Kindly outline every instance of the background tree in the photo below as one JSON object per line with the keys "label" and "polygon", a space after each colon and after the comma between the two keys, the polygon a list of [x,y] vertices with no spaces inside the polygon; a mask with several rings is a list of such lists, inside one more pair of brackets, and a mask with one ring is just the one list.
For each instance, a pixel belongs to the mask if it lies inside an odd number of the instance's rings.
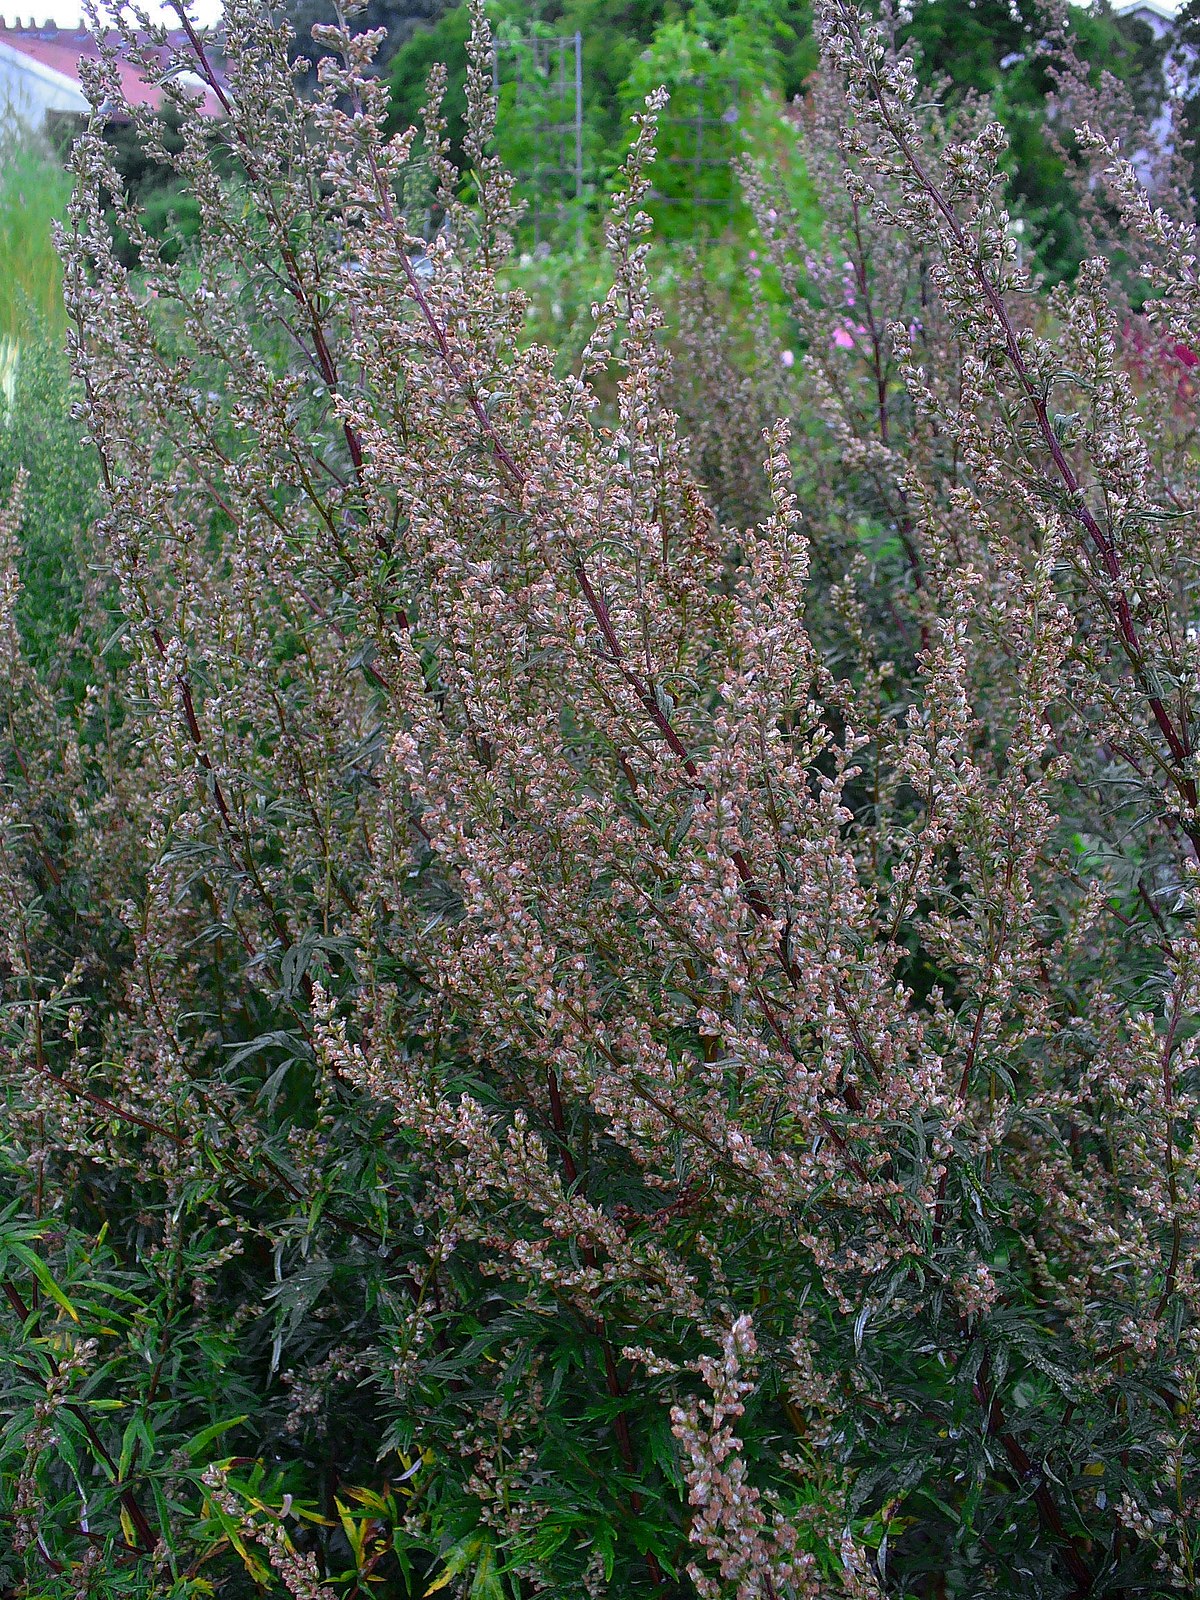
{"label": "background tree", "polygon": [[[989,95],[1010,136],[1006,162],[1014,208],[1036,239],[1040,262],[1053,281],[1072,273],[1086,252],[1077,192],[1056,139],[1071,145],[1070,114],[1055,122],[1053,68],[1057,57],[1047,41],[1047,11],[1041,0],[983,0],[970,7],[951,0],[918,0],[897,28],[897,43],[913,48],[922,82],[954,104],[971,95]],[[543,5],[494,9],[518,28],[533,22],[567,35],[579,29],[584,41],[584,100],[589,171],[602,189],[626,145],[624,111],[646,88],[655,71],[664,82],[688,54],[686,43],[738,39],[739,70],[757,52],[754,79],[790,100],[800,93],[816,62],[809,5],[798,0],[706,0],[699,5],[673,6],[661,0],[544,0]],[[1125,86],[1144,121],[1151,121],[1164,98],[1163,45],[1143,22],[1115,16],[1107,0],[1093,8],[1065,7],[1057,20],[1074,58],[1085,64],[1094,83],[1107,71]],[[406,127],[418,121],[428,71],[436,61],[447,64],[447,107],[453,151],[461,154],[468,12],[461,4],[444,12],[436,24],[417,27],[393,55],[389,72],[392,128]]]}
{"label": "background tree", "polygon": [[1181,130],[1188,144],[1187,158],[1193,167],[1193,189],[1200,194],[1200,72],[1196,71],[1200,59],[1200,0],[1187,0],[1179,9],[1174,30],[1174,37],[1180,47],[1180,65],[1183,69]]}
{"label": "background tree", "polygon": [[[356,25],[366,29],[385,28],[387,36],[380,49],[378,61],[381,69],[395,53],[420,28],[434,25],[449,8],[450,0],[365,0],[362,10],[356,13]],[[330,25],[335,19],[335,10],[329,0],[285,0],[283,14],[296,35],[291,48],[294,54],[310,60],[314,67],[303,80],[310,92],[316,87],[316,65],[328,52],[327,47],[313,41],[312,30],[314,25]]]}
{"label": "background tree", "polygon": [[1139,115],[1148,123],[1158,111],[1165,93],[1163,62],[1165,47],[1145,22],[1115,15],[1108,0],[1089,6],[1069,5],[1055,12],[1041,0],[975,0],[970,6],[953,0],[918,0],[898,37],[915,48],[921,77],[951,102],[971,94],[990,96],[1010,138],[1006,162],[1015,209],[1038,240],[1039,259],[1053,280],[1073,272],[1086,252],[1080,225],[1078,193],[1051,133],[1072,144],[1070,108],[1056,108],[1052,67],[1060,58],[1046,24],[1053,17],[1074,58],[1085,65],[1093,84],[1107,71],[1127,87]]}
{"label": "background tree", "polygon": [[[791,96],[799,92],[816,59],[808,0],[719,0],[681,7],[662,0],[547,0],[535,7],[499,4],[495,17],[520,29],[531,23],[561,35],[582,34],[584,57],[583,91],[589,166],[602,189],[617,168],[628,142],[628,108],[634,82],[646,76],[635,71],[642,57],[670,62],[679,54],[671,37],[681,32],[693,38],[720,37],[734,27],[743,41],[743,55],[748,58],[747,35],[755,39],[762,83]],[[418,29],[393,57],[389,73],[392,128],[406,127],[418,122],[428,68],[439,60],[447,65],[449,89],[447,100],[453,150],[460,152],[468,27],[465,3],[447,11],[429,30]]]}

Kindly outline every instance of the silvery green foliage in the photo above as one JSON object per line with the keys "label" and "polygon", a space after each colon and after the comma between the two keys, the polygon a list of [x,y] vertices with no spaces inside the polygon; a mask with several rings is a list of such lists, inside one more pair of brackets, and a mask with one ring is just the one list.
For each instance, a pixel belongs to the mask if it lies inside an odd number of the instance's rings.
{"label": "silvery green foliage", "polygon": [[[797,1596],[1187,1594],[1196,1588],[1196,807],[1196,467],[1182,345],[1199,346],[1185,218],[1150,204],[1118,163],[1110,202],[1145,255],[1171,331],[1132,319],[1099,257],[1053,298],[1034,293],[1003,209],[1000,129],[977,107],[952,127],[918,104],[911,68],[851,6],[823,0],[824,74],[796,137],[825,204],[827,238],[806,242],[766,172],[745,182],[790,307],[789,360],[760,307],[761,380],[735,390],[772,422],[748,444],[711,304],[684,318],[695,449],[668,403],[681,390],[651,279],[646,199],[660,96],[647,103],[606,232],[614,279],[575,371],[522,338],[523,305],[501,274],[516,218],[511,184],[492,156],[488,27],[474,18],[469,193],[446,162],[434,81],[424,135],[385,139],[373,35],[323,29],[322,95],[308,104],[272,14],[233,0],[219,149],[181,72],[169,80],[187,132],[177,163],[202,209],[195,256],[167,263],[125,199],[97,124],[80,142],[65,255],[75,368],[104,486],[95,552],[119,595],[119,640],[86,656],[87,694],[68,701],[29,667],[17,623],[19,504],[2,532],[5,1164],[21,1185],[4,1227],[8,1512],[27,1593],[352,1595],[376,1577],[390,1594]],[[113,249],[113,219],[142,251],[131,274]],[[99,69],[94,99],[120,104],[116,73]],[[199,34],[178,66],[210,73]]]}

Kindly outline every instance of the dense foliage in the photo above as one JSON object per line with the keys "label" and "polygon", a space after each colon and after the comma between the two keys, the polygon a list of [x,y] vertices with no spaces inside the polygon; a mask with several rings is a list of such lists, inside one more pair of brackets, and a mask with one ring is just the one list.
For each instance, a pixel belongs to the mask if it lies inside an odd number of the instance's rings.
{"label": "dense foliage", "polygon": [[[954,105],[973,95],[986,94],[1010,138],[1004,161],[1014,213],[1027,223],[1042,266],[1053,280],[1072,274],[1087,252],[1086,228],[1072,172],[1071,128],[1058,125],[1052,93],[1065,56],[1087,64],[1094,88],[1103,72],[1118,79],[1144,123],[1151,122],[1164,103],[1166,45],[1137,17],[1115,15],[1106,0],[1093,7],[1055,5],[1045,0],[916,0],[911,6],[882,8],[897,47],[911,51],[918,77],[938,99]],[[810,6],[802,0],[731,0],[677,7],[655,0],[563,0],[535,8],[499,0],[492,13],[523,34],[569,34],[578,29],[583,42],[586,161],[590,194],[603,194],[627,147],[629,105],[642,100],[648,85],[665,84],[673,94],[668,123],[659,138],[664,155],[682,158],[694,145],[687,128],[673,135],[673,123],[732,104],[742,111],[723,140],[728,150],[745,143],[758,91],[765,84],[790,100],[802,92],[816,61]],[[427,72],[434,61],[448,64],[447,108],[453,154],[461,153],[469,10],[461,0],[429,27],[416,27],[388,65],[393,131],[418,120]],[[671,200],[696,190],[704,206],[725,195],[723,173],[687,171],[681,159]],[[695,232],[704,225],[729,225],[730,207],[713,212],[694,207],[681,216],[654,208],[660,230]],[[710,156],[722,153],[720,128],[709,132]]]}
{"label": "dense foliage", "polygon": [[1088,65],[1094,87],[1103,71],[1119,79],[1143,122],[1150,123],[1161,108],[1166,88],[1164,42],[1156,40],[1148,24],[1134,16],[1115,16],[1108,5],[1051,7],[1038,0],[1015,4],[1007,0],[975,0],[969,7],[954,0],[920,0],[901,35],[918,48],[923,78],[928,82],[946,81],[954,94],[988,93],[1010,139],[1005,165],[1011,177],[1011,199],[1018,213],[1030,223],[1043,264],[1054,278],[1071,274],[1088,252],[1076,190],[1061,143],[1072,139],[1070,127],[1055,129],[1051,108],[1060,58],[1055,37],[1047,37],[1047,19],[1054,18],[1074,57]]}
{"label": "dense foliage", "polygon": [[[1132,95],[1055,42],[1055,94],[1077,132],[1060,146],[1090,254],[1073,284],[1038,289],[1005,207],[1006,137],[985,99],[934,109],[897,37],[840,0],[820,1],[821,69],[794,115],[776,109],[740,174],[755,232],[736,294],[698,261],[660,310],[648,213],[662,95],[640,107],[604,233],[609,265],[579,349],[536,339],[509,265],[519,218],[495,141],[489,30],[475,9],[464,77],[463,170],[451,160],[435,72],[423,129],[392,133],[372,35],[330,24],[316,99],[295,73],[288,34],[257,0],[229,0],[226,88],[197,37],[179,61],[226,99],[217,141],[174,73],[171,125],[129,105],[103,63],[90,85],[195,202],[192,246],[162,249],[97,118],[72,154],[76,191],[62,239],[77,413],[55,361],[22,362],[0,442],[0,884],[7,910],[0,950],[0,1503],[6,1592],[26,1598],[634,1595],[780,1600],[820,1596],[1191,1596],[1200,1552],[1197,1061],[1200,678],[1194,213],[1177,159],[1157,163],[1153,205],[1123,153],[1148,148]],[[820,196],[820,237],[793,199]]]}
{"label": "dense foliage", "polygon": [[[629,140],[629,103],[639,80],[658,71],[657,83],[669,83],[678,92],[694,74],[715,79],[714,90],[750,95],[764,85],[782,89],[789,99],[800,91],[816,60],[807,0],[723,0],[678,8],[657,0],[568,0],[538,7],[532,19],[529,6],[503,2],[493,10],[504,26],[521,34],[581,39],[587,171],[593,189],[603,189],[620,164]],[[433,27],[418,27],[389,60],[389,88],[392,101],[392,128],[404,128],[419,120],[430,65],[444,61],[449,80],[446,102],[453,154],[461,153],[470,15],[466,2],[447,7]]]}

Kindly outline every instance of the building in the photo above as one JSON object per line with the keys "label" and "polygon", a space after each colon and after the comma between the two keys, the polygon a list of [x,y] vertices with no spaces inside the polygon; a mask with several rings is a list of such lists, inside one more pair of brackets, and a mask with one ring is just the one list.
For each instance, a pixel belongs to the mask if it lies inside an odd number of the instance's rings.
{"label": "building", "polygon": [[[85,118],[91,110],[80,82],[79,63],[82,59],[99,60],[98,43],[86,29],[60,29],[48,22],[39,27],[32,19],[27,23],[0,18],[0,122],[15,121],[36,132],[46,132],[53,124]],[[143,77],[141,68],[130,60],[118,59],[117,66],[125,94],[131,104],[158,107],[162,99],[161,87]],[[205,90],[204,113],[215,116],[220,112],[219,102],[211,90]],[[162,58],[165,71],[170,50],[186,42],[183,33],[174,33]],[[198,91],[204,87],[199,79],[188,78]]]}
{"label": "building", "polygon": [[1183,0],[1127,0],[1114,6],[1114,15],[1120,20],[1143,25],[1162,48],[1163,96],[1160,107],[1147,128],[1148,146],[1130,154],[1132,163],[1142,183],[1151,191],[1155,189],[1157,171],[1164,157],[1169,157],[1173,151],[1175,135],[1175,116],[1181,98],[1195,93],[1197,82],[1197,63],[1195,50],[1178,38],[1176,26]]}
{"label": "building", "polygon": [[1114,8],[1114,13],[1117,17],[1144,23],[1149,27],[1154,37],[1158,40],[1173,29],[1178,8],[1168,0],[1126,0],[1125,4],[1117,4]]}

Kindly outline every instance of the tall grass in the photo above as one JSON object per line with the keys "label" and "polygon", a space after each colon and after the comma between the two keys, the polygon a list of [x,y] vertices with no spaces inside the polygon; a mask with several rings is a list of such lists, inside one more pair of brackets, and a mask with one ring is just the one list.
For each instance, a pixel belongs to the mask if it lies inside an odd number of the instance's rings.
{"label": "tall grass", "polygon": [[52,241],[52,223],[64,214],[70,191],[70,178],[49,152],[33,144],[12,140],[0,144],[0,346],[11,348],[38,327],[51,334],[66,331],[61,292],[61,268]]}

